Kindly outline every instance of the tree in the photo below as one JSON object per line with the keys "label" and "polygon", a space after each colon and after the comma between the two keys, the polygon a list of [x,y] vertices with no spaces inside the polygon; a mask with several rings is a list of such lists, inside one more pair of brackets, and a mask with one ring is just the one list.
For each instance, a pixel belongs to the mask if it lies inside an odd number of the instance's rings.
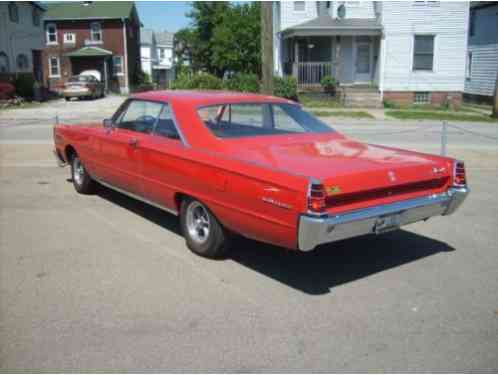
{"label": "tree", "polygon": [[260,3],[236,4],[228,2],[195,2],[192,6],[192,10],[188,15],[192,22],[190,27],[181,30],[175,35],[177,48],[176,49],[177,56],[187,56],[191,58],[192,67],[193,71],[206,71],[219,77],[223,77],[226,72],[239,72],[260,74],[261,65],[260,60]]}

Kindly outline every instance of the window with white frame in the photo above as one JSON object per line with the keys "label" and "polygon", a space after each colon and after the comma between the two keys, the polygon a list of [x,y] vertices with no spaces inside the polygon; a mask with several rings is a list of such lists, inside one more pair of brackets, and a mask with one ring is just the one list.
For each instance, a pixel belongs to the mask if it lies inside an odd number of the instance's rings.
{"label": "window with white frame", "polygon": [[472,71],[472,59],[473,57],[472,52],[468,52],[467,57],[466,74],[466,79],[471,79]]}
{"label": "window with white frame", "polygon": [[0,73],[7,73],[10,71],[9,64],[9,60],[7,54],[4,52],[0,51]]}
{"label": "window with white frame", "polygon": [[19,71],[24,71],[28,69],[29,67],[29,62],[28,58],[26,54],[20,54],[17,56],[16,63],[18,72]]}
{"label": "window with white frame", "polygon": [[113,69],[114,75],[123,75],[124,70],[123,69],[123,56],[113,56]]}
{"label": "window with white frame", "polygon": [[53,78],[57,78],[60,77],[60,62],[59,57],[55,56],[51,56],[50,58],[49,56],[49,77]]}
{"label": "window with white frame", "polygon": [[46,34],[47,44],[57,44],[57,28],[55,24],[53,23],[48,23],[46,27]]}
{"label": "window with white frame", "polygon": [[32,11],[32,22],[34,26],[39,27],[41,22],[40,21],[41,16],[40,15],[40,11],[37,7],[33,6]]}
{"label": "window with white frame", "polygon": [[413,68],[414,71],[433,71],[434,55],[434,35],[415,35],[414,38]]}
{"label": "window with white frame", "polygon": [[100,22],[92,22],[90,26],[90,40],[93,42],[98,43],[102,42],[102,27]]}
{"label": "window with white frame", "polygon": [[306,5],[305,1],[293,1],[294,11],[305,11],[305,7]]}
{"label": "window with white frame", "polygon": [[165,49],[163,48],[159,48],[158,50],[159,54],[159,57],[162,61],[165,57]]}
{"label": "window with white frame", "polygon": [[75,44],[76,42],[76,34],[72,32],[65,32],[64,35],[64,44]]}
{"label": "window with white frame", "polygon": [[430,104],[431,100],[431,96],[429,92],[415,92],[414,101],[415,104]]}
{"label": "window with white frame", "polygon": [[9,16],[10,21],[14,23],[18,23],[19,21],[18,9],[17,4],[14,3],[16,2],[10,2],[8,6],[8,10]]}

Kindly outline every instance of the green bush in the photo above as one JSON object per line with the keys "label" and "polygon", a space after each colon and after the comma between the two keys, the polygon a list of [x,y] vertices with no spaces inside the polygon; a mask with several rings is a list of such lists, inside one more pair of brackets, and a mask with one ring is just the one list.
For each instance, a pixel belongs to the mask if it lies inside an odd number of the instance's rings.
{"label": "green bush", "polygon": [[274,77],[274,95],[276,96],[285,98],[297,101],[298,97],[297,96],[297,81],[294,77],[291,76],[287,77]]}
{"label": "green bush", "polygon": [[327,75],[323,77],[322,78],[320,82],[320,83],[323,88],[325,92],[333,95],[336,91],[337,82],[335,78],[331,75]]}
{"label": "green bush", "polygon": [[384,107],[384,108],[393,109],[399,109],[400,107],[401,106],[397,103],[390,100],[384,99],[383,103]]}
{"label": "green bush", "polygon": [[14,81],[14,85],[16,89],[16,95],[26,99],[26,98],[30,99],[33,98],[34,93],[33,88],[35,81],[34,77],[32,73],[18,73]]}
{"label": "green bush", "polygon": [[260,85],[258,77],[256,74],[244,73],[236,73],[231,77],[224,81],[224,88],[231,91],[244,92],[258,93],[260,89]]}
{"label": "green bush", "polygon": [[218,90],[222,89],[223,83],[221,79],[215,76],[208,73],[199,73],[191,75],[185,73],[181,73],[172,83],[172,89],[190,89],[213,90]]}

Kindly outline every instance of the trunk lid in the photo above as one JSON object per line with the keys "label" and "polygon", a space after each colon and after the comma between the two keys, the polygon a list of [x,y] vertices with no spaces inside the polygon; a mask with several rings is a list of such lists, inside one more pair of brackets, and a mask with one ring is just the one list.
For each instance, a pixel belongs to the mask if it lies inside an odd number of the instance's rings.
{"label": "trunk lid", "polygon": [[248,161],[255,161],[270,167],[315,178],[321,181],[326,190],[328,207],[345,207],[349,209],[364,207],[366,202],[378,203],[382,201],[388,201],[444,190],[450,182],[451,164],[450,159],[420,153],[358,142],[336,133],[331,134],[295,135],[283,137],[271,137],[273,140],[252,138],[252,142],[241,138],[235,142],[231,151],[238,157]]}

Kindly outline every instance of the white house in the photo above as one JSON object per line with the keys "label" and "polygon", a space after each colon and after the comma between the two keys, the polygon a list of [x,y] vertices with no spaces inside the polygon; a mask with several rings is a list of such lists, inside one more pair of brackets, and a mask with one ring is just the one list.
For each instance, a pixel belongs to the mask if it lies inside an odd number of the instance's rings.
{"label": "white house", "polygon": [[467,67],[465,85],[465,94],[479,100],[488,101],[493,97],[498,71],[498,3],[494,2],[472,2],[470,12],[469,37],[467,59]]}
{"label": "white house", "polygon": [[42,70],[41,53],[44,46],[43,17],[45,8],[36,2],[0,2],[0,73],[33,73],[37,79],[41,81],[42,77]]}
{"label": "white house", "polygon": [[140,48],[141,64],[142,70],[150,76],[154,82],[153,71],[152,67],[157,64],[157,54],[156,39],[153,30],[149,29],[141,29],[140,34]]}
{"label": "white house", "polygon": [[274,3],[274,58],[276,74],[296,76],[300,90],[319,88],[323,75],[333,75],[348,92],[354,92],[354,88],[360,88],[377,94],[379,103],[382,99],[403,103],[428,103],[439,104],[448,100],[459,104],[464,90],[469,2],[409,1],[290,1]]}
{"label": "white house", "polygon": [[174,78],[173,66],[174,58],[174,50],[173,48],[174,34],[165,31],[163,32],[158,32],[148,29],[141,29],[141,47],[140,45],[141,54],[142,70],[151,76],[152,81],[162,86],[167,87]]}
{"label": "white house", "polygon": [[156,32],[158,63],[153,67],[156,72],[159,84],[164,85],[168,85],[174,78],[173,64],[174,62],[174,34],[166,31]]}

